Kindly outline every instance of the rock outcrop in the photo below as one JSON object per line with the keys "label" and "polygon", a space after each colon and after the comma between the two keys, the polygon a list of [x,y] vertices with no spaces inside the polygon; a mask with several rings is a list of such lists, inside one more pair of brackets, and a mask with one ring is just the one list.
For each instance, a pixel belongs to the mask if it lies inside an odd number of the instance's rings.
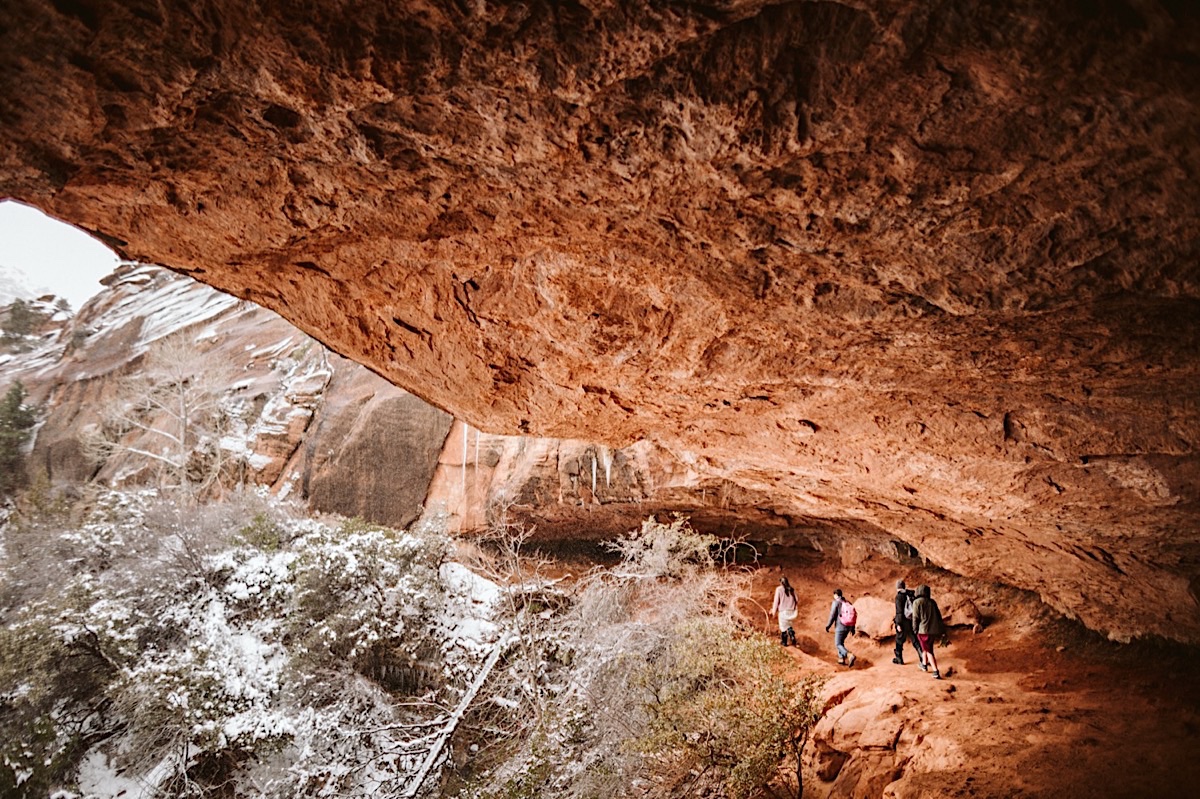
{"label": "rock outcrop", "polygon": [[1147,633],[1200,642],[1200,457],[1200,288],[1195,231],[1200,213],[1200,11],[1187,3],[1128,2],[925,4],[904,0],[851,3],[411,3],[310,4],[301,15],[288,4],[217,0],[68,4],[29,0],[0,8],[0,195],[20,198],[98,234],[128,257],[162,263],[279,313],[332,348],[482,430],[627,446],[644,439],[705,476],[766,499],[763,508],[794,526],[835,519],[886,530],[943,567],[1035,590],[1054,607],[1120,639]]}
{"label": "rock outcrop", "polygon": [[[59,485],[94,479],[119,486],[154,481],[156,462],[152,455],[166,443],[166,437],[132,427],[120,441],[122,446],[99,462],[83,447],[88,428],[103,424],[109,411],[130,399],[124,382],[143,368],[148,352],[165,341],[182,339],[195,354],[196,380],[204,373],[220,373],[219,400],[225,418],[217,447],[227,482],[264,486],[283,496],[294,493],[316,508],[403,527],[418,518],[453,418],[347,360],[336,357],[273,313],[156,267],[127,265],[105,280],[107,288],[70,318],[66,314],[20,351],[0,354],[0,386],[21,379],[43,418],[32,446],[29,470]],[[146,425],[169,432],[173,429],[148,416]]]}

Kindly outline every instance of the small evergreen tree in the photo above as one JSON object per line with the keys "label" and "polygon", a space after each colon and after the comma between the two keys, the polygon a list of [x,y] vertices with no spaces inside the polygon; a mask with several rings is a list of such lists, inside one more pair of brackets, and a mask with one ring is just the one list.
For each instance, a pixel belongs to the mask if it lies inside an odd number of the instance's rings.
{"label": "small evergreen tree", "polygon": [[9,307],[7,317],[3,326],[3,331],[6,336],[14,338],[20,336],[28,335],[33,330],[34,313],[27,303],[20,299],[15,299]]}
{"label": "small evergreen tree", "polygon": [[26,393],[24,386],[18,380],[9,389],[0,402],[0,497],[8,495],[24,483],[23,448],[29,437],[35,421],[34,409],[24,404]]}

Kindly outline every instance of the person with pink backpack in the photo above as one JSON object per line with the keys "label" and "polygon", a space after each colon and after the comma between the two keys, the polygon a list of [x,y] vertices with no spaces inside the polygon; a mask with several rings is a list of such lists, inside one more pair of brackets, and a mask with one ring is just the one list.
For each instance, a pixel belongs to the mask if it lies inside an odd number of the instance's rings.
{"label": "person with pink backpack", "polygon": [[835,635],[835,644],[838,654],[838,663],[853,667],[857,657],[847,650],[844,644],[846,637],[854,634],[857,621],[857,612],[852,603],[844,597],[841,588],[834,590],[834,597],[828,622],[825,628],[827,633],[836,622]]}

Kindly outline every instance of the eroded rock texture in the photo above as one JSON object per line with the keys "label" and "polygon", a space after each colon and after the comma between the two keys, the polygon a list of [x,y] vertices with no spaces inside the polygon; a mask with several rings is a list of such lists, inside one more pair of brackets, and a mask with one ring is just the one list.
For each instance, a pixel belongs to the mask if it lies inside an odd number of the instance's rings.
{"label": "eroded rock texture", "polygon": [[942,566],[1036,590],[1054,606],[1120,638],[1146,633],[1200,641],[1198,278],[1200,11],[1185,2],[798,2],[244,3],[233,0],[63,3],[13,0],[0,9],[0,195],[16,197],[104,236],[127,256],[161,263],[275,310],[341,352],[484,430],[623,444],[646,438],[702,470],[769,499],[773,511],[795,519],[849,519],[890,531]]}

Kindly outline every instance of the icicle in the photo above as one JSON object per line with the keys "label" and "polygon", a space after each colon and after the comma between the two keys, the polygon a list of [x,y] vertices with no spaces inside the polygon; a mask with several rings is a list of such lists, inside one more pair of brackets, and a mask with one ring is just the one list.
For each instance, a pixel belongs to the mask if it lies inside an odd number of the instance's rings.
{"label": "icicle", "polygon": [[591,489],[594,497],[596,491],[597,471],[597,459],[594,451],[591,468]]}
{"label": "icicle", "polygon": [[611,487],[611,468],[613,460],[612,453],[605,448],[603,451],[604,456],[604,460],[606,483],[606,487]]}
{"label": "icicle", "polygon": [[463,441],[462,464],[462,489],[464,512],[466,512],[467,492],[467,471],[468,449],[468,442],[470,427],[464,421],[463,426]]}

